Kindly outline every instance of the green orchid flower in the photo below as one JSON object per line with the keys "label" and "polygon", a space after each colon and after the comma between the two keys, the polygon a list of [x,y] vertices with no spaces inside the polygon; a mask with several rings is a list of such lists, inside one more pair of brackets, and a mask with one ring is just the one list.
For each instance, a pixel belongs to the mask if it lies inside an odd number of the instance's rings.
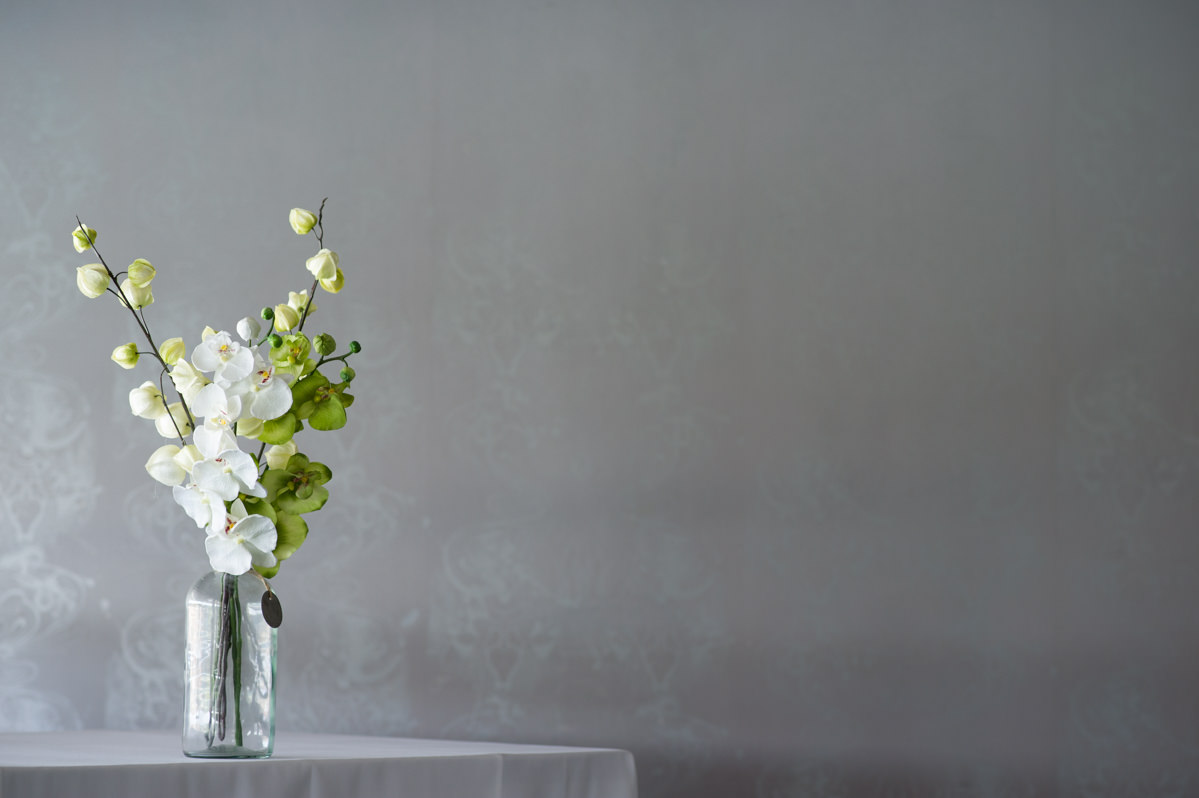
{"label": "green orchid flower", "polygon": [[312,372],[316,365],[316,361],[311,358],[311,343],[307,336],[302,333],[297,333],[282,336],[279,346],[272,346],[270,350],[270,358],[275,366],[276,374],[290,374],[298,379]]}
{"label": "green orchid flower", "polygon": [[310,462],[305,454],[298,453],[290,457],[284,469],[267,469],[260,481],[267,491],[266,500],[282,513],[297,515],[318,510],[326,503],[329,493],[324,486],[332,477],[332,471],[322,463]]}
{"label": "green orchid flower", "polygon": [[318,371],[314,371],[292,386],[293,404],[293,411],[298,420],[306,420],[313,429],[324,430],[334,430],[346,426],[346,409],[354,402],[354,397],[346,392],[349,382],[333,383]]}

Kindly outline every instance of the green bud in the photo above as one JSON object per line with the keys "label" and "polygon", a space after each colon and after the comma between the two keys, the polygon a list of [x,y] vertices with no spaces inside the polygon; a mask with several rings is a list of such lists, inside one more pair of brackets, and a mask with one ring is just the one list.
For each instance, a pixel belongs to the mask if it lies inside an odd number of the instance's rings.
{"label": "green bud", "polygon": [[352,381],[356,375],[355,370],[351,367],[347,366],[340,370],[340,379],[344,382],[348,383]]}
{"label": "green bud", "polygon": [[116,347],[111,354],[111,359],[120,366],[125,369],[132,369],[137,364],[139,357],[136,345],[133,342]]}
{"label": "green bud", "polygon": [[147,288],[156,275],[156,270],[146,259],[138,258],[128,268],[127,273],[130,280],[133,285],[139,288]]}
{"label": "green bud", "polygon": [[351,353],[359,353],[362,349],[361,345],[358,341],[352,340],[349,345],[349,349]]}
{"label": "green bud", "polygon": [[[277,348],[281,347],[283,343],[283,337],[276,333],[272,333],[268,338],[268,340],[272,348]],[[273,312],[272,315],[273,318]]]}
{"label": "green bud", "polygon": [[264,307],[261,311],[260,315],[262,319],[270,321],[273,320],[275,314],[273,309],[269,307]]}
{"label": "green bud", "polygon": [[334,337],[327,333],[323,333],[313,338],[313,347],[319,355],[326,356],[331,355],[336,349],[336,343]]}
{"label": "green bud", "polygon": [[97,237],[95,229],[85,226],[78,226],[73,233],[73,243],[77,252],[81,253],[91,248]]}

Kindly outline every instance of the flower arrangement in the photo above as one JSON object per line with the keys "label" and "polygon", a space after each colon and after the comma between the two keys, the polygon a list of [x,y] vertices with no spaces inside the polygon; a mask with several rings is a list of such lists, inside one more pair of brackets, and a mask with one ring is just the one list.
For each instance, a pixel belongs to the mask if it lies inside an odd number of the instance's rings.
{"label": "flower arrangement", "polygon": [[[93,252],[100,261],[77,267],[77,287],[89,299],[111,294],[131,313],[149,348],[130,342],[114,348],[111,359],[123,368],[132,370],[142,360],[152,360],[159,370],[157,382],[149,379],[128,393],[132,414],[153,422],[158,434],[172,441],[155,449],[144,467],[152,478],[172,488],[173,499],[206,534],[205,547],[213,571],[241,576],[252,568],[265,580],[277,574],[281,564],[303,544],[309,530],[303,515],[322,509],[327,500],[331,469],[300,452],[294,436],[303,429],[334,430],[343,427],[354,398],[348,391],[356,373],[347,360],[362,349],[356,340],[340,355],[334,338],[326,332],[310,338],[303,329],[316,308],[313,300],[318,287],[334,295],[345,285],[337,254],[324,246],[323,200],[317,213],[296,207],[288,219],[296,235],[315,234],[318,251],[305,263],[312,278],[310,289],[289,293],[287,302],[262,309],[259,318],[245,317],[235,325],[236,335],[206,327],[188,359],[183,338],[177,336],[155,344],[144,310],[153,303],[152,284],[157,271],[146,259],[136,259],[124,271],[114,272],[96,248],[97,232],[80,221],[72,236],[77,253]],[[336,381],[325,375],[336,367]]]}

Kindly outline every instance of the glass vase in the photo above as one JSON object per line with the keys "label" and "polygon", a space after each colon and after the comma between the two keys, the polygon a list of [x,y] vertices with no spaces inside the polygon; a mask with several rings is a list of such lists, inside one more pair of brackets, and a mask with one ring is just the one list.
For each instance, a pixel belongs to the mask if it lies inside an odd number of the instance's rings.
{"label": "glass vase", "polygon": [[275,723],[276,631],[263,617],[261,600],[266,584],[254,571],[238,576],[214,571],[200,578],[188,592],[186,603],[185,703],[183,753],[191,757],[234,758],[266,758],[273,752]]}

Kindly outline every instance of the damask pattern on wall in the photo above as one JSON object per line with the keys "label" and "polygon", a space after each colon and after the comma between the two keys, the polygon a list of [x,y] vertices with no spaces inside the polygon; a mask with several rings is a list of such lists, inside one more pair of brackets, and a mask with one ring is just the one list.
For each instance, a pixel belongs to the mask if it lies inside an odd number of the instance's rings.
{"label": "damask pattern on wall", "polygon": [[354,414],[343,434],[313,444],[333,469],[332,498],[276,585],[286,611],[280,635],[279,729],[617,746],[635,752],[642,796],[1186,796],[1199,782],[1195,528],[1199,477],[1199,391],[1192,355],[1199,328],[1199,134],[1194,11],[1170,4],[752,3],[371,2],[336,10],[303,0],[284,18],[263,9],[171,10],[129,0],[68,41],[69,3],[6,12],[0,35],[0,555],[0,730],[178,728],[182,709],[182,597],[205,565],[202,537],[142,467],[154,435],[128,413],[127,392],[150,375],[119,370],[107,356],[130,332],[74,288],[69,233],[81,213],[114,263],[146,256],[157,265],[155,327],[187,339],[279,300],[276,275],[288,265],[286,208],[327,197],[347,287],[319,300],[313,323],[362,341]]}

